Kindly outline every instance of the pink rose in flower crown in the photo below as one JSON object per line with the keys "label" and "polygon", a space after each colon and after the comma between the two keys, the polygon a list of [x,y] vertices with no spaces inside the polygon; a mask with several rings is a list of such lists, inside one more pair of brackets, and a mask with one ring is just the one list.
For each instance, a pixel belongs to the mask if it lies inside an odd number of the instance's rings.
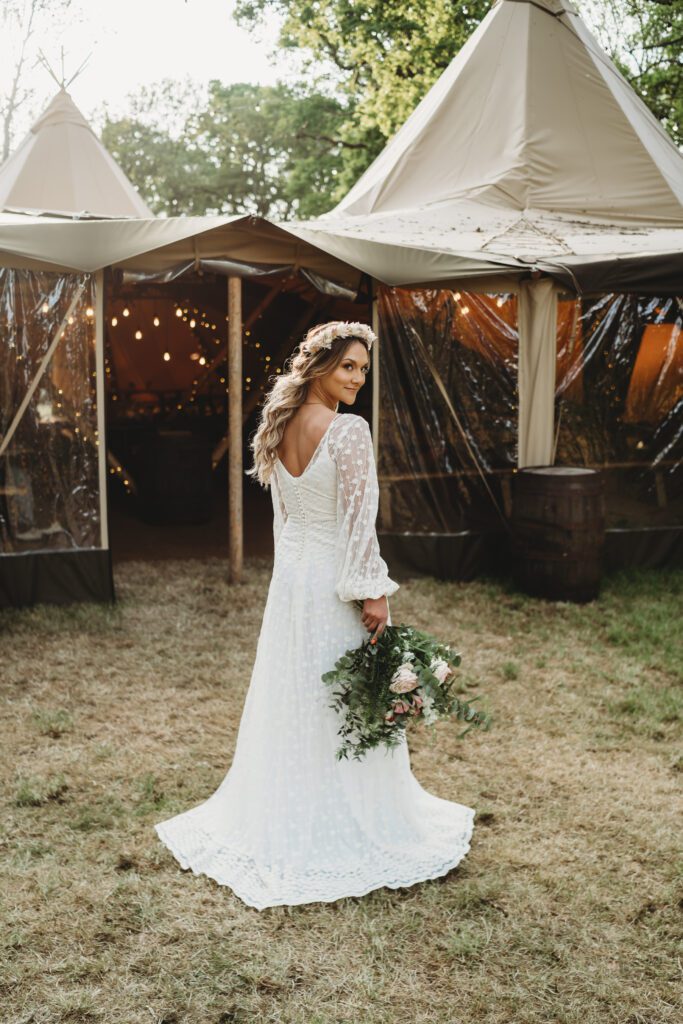
{"label": "pink rose in flower crown", "polygon": [[444,683],[449,676],[453,674],[453,671],[446,661],[441,658],[434,658],[430,664],[430,669],[439,681],[440,683]]}
{"label": "pink rose in flower crown", "polygon": [[419,679],[408,662],[404,662],[396,671],[392,677],[392,681],[389,687],[390,692],[399,694],[409,692],[415,689],[419,684]]}

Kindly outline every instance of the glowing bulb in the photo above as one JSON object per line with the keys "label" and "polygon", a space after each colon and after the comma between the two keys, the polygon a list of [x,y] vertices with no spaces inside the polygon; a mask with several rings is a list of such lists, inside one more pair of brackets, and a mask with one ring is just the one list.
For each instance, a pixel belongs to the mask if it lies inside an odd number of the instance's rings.
{"label": "glowing bulb", "polygon": [[196,325],[196,321],[193,319],[192,318],[189,322],[189,326],[193,329]]}
{"label": "glowing bulb", "polygon": [[71,325],[74,323],[74,318],[73,316],[69,316],[68,320],[68,324]]}
{"label": "glowing bulb", "polygon": [[191,360],[196,360],[200,359],[200,354],[196,352],[192,352],[190,356]]}
{"label": "glowing bulb", "polygon": [[137,340],[141,340],[143,336],[142,331],[138,329],[135,333],[135,337]]}
{"label": "glowing bulb", "polygon": [[199,364],[203,366],[204,365],[206,364],[206,360],[204,356],[201,356],[199,359]]}
{"label": "glowing bulb", "polygon": [[171,357],[170,353],[166,351],[166,352],[163,353],[163,357],[164,361],[170,361]]}
{"label": "glowing bulb", "polygon": [[183,312],[181,308],[177,308],[176,311],[176,316],[180,318],[183,314]]}
{"label": "glowing bulb", "polygon": [[153,323],[155,327],[161,326],[160,325],[160,321],[159,317],[155,316],[153,319]]}
{"label": "glowing bulb", "polygon": [[504,302],[504,298],[500,297],[496,300],[496,304],[499,308],[503,306]]}
{"label": "glowing bulb", "polygon": [[124,307],[123,311],[122,309],[122,314],[124,317],[128,317],[130,315],[130,311],[128,307]]}
{"label": "glowing bulb", "polygon": [[470,310],[470,308],[466,305],[462,307],[462,313],[466,315],[469,314]]}
{"label": "glowing bulb", "polygon": [[116,327],[118,323],[118,319],[115,315],[113,318],[112,316],[111,323],[112,327]]}
{"label": "glowing bulb", "polygon": [[47,314],[49,311],[49,307],[48,303],[44,303],[42,307],[42,310],[43,314]]}
{"label": "glowing bulb", "polygon": [[87,307],[85,312],[87,317],[92,318],[94,315],[94,309],[91,307]]}
{"label": "glowing bulb", "polygon": [[457,302],[461,297],[461,293],[457,291],[456,291],[454,295],[454,298]]}

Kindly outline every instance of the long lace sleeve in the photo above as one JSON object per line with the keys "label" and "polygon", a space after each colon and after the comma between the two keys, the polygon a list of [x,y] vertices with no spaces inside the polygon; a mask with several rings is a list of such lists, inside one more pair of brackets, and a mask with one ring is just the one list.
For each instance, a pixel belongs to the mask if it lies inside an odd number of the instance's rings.
{"label": "long lace sleeve", "polygon": [[276,472],[274,468],[270,478],[270,486],[273,508],[273,531],[274,545],[276,548],[280,534],[287,518],[287,513],[282,498]]}
{"label": "long lace sleeve", "polygon": [[399,584],[389,578],[387,563],[381,558],[376,531],[379,491],[370,429],[366,420],[356,414],[345,414],[343,427],[333,442],[331,452],[337,467],[337,501],[336,592],[342,601],[389,596],[399,589]]}

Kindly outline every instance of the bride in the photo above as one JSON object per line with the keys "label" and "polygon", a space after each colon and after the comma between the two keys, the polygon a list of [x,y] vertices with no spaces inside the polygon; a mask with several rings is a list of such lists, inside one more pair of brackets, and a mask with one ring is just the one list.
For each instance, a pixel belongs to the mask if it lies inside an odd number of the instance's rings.
{"label": "bride", "polygon": [[376,337],[367,324],[332,322],[311,328],[268,394],[252,444],[254,464],[248,472],[270,488],[273,505],[274,563],[257,648],[231,766],[217,790],[204,802],[154,826],[159,837],[182,867],[231,888],[244,903],[258,909],[360,896],[383,886],[396,889],[441,876],[457,865],[470,848],[475,810],[427,792],[412,774],[406,736],[397,748],[375,747],[361,760],[336,760],[338,715],[330,706],[330,691],[321,678],[345,651],[382,632],[391,621],[387,598],[399,590],[379,552],[375,526],[379,492],[369,423],[358,414],[338,413],[339,402],[352,407],[370,369],[369,354]]}

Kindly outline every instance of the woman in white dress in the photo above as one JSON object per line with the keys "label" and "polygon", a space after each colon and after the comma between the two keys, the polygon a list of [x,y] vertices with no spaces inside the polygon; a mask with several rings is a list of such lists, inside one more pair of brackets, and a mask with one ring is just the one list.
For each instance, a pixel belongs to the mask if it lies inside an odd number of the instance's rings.
{"label": "woman in white dress", "polygon": [[337,760],[339,718],[330,706],[331,690],[320,678],[347,649],[356,647],[391,623],[387,598],[399,589],[380,554],[375,527],[379,489],[368,421],[358,415],[337,413],[339,403],[352,407],[369,369],[369,355],[375,336],[367,325],[334,322],[311,328],[268,394],[252,444],[255,465],[248,471],[272,491],[275,551],[273,570],[232,763],[220,786],[205,802],[154,826],[158,835],[182,866],[230,888],[245,904],[258,909],[360,896],[380,887],[400,888],[446,874],[469,851],[475,810],[427,792],[412,774],[406,739],[396,748],[375,747],[361,760]]}

